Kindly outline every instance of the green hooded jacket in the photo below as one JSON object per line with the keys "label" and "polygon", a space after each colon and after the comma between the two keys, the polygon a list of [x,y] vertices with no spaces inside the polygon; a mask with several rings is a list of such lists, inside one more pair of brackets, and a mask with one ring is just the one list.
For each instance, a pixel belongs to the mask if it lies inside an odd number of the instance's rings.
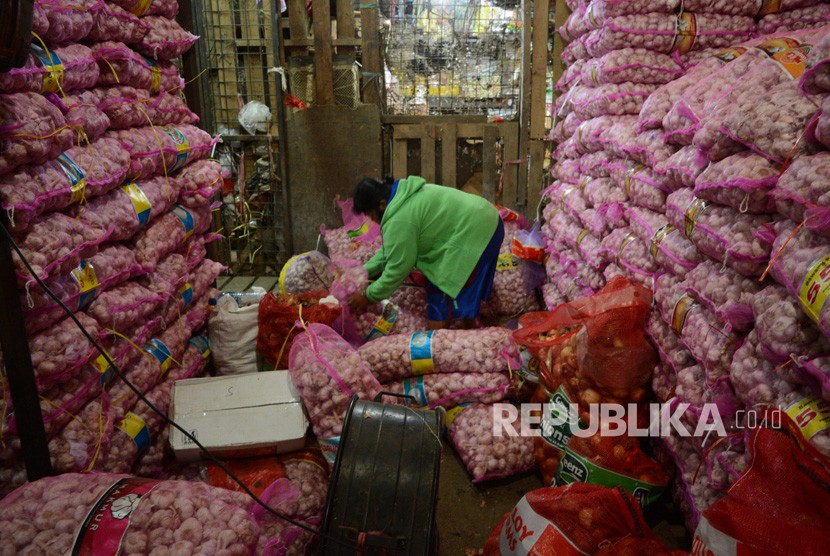
{"label": "green hooded jacket", "polygon": [[365,264],[370,277],[381,276],[367,288],[366,295],[369,302],[377,302],[390,296],[405,280],[413,268],[418,268],[435,286],[454,299],[468,280],[497,227],[499,216],[497,209],[485,199],[453,188],[427,183],[421,177],[411,176],[399,181],[397,191],[384,213],[381,223],[383,245],[377,254]]}

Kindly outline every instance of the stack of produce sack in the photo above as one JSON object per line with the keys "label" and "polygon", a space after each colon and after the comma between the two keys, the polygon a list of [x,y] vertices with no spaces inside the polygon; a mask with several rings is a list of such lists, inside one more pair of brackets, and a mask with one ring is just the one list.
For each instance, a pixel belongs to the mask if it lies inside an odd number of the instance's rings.
{"label": "stack of produce sack", "polygon": [[[0,74],[0,196],[14,239],[32,267],[30,271],[16,255],[14,261],[53,469],[59,472],[95,471],[157,475],[166,461],[166,423],[132,392],[71,320],[34,279],[41,279],[65,303],[121,370],[158,409],[167,411],[173,381],[203,373],[209,349],[203,333],[214,283],[223,266],[206,258],[205,243],[211,241],[211,199],[222,183],[221,165],[208,159],[216,140],[194,125],[199,119],[189,110],[181,93],[184,82],[173,61],[189,48],[197,38],[176,24],[177,2],[36,1],[31,51],[24,66]],[[0,492],[5,493],[26,480],[14,410],[8,391],[2,398]]]}
{"label": "stack of produce sack", "polygon": [[[677,470],[673,488],[692,530],[703,511],[719,498],[747,467],[745,410],[768,404],[784,409],[799,423],[802,434],[819,452],[826,451],[827,342],[822,320],[826,225],[824,187],[830,184],[825,155],[830,141],[824,109],[830,92],[828,4],[813,0],[776,3],[742,2],[684,2],[679,24],[651,35],[680,3],[596,1],[572,4],[573,13],[561,33],[570,44],[565,50],[568,67],[556,87],[561,94],[555,106],[553,185],[546,191],[543,230],[548,240],[548,282],[543,289],[549,307],[598,291],[598,272],[607,280],[619,273],[654,290],[655,303],[647,321],[647,334],[660,357],[651,379],[653,395],[661,402],[689,405],[683,419],[690,431],[706,419],[705,404],[716,406],[725,426],[725,440],[713,433],[704,440],[673,435],[655,444],[662,463]],[[620,85],[613,102],[597,102],[607,84]],[[640,48],[664,64],[646,64],[633,50]],[[637,98],[634,83],[657,86]],[[630,52],[613,65],[615,46]]]}

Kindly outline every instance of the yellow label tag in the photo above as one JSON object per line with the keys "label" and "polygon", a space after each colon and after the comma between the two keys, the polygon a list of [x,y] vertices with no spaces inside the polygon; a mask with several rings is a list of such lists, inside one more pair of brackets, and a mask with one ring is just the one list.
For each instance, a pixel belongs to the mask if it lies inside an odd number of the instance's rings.
{"label": "yellow label tag", "polygon": [[380,318],[377,322],[374,327],[379,332],[384,335],[388,335],[391,331],[394,325],[394,322],[390,322],[383,318]]}
{"label": "yellow label tag", "polygon": [[754,47],[764,52],[769,56],[772,57],[777,54],[796,47],[800,45],[802,41],[788,37],[776,37],[764,41]]}
{"label": "yellow label tag", "polygon": [[581,243],[589,233],[588,230],[583,229],[578,236],[576,240],[576,244],[578,248],[579,247]]}
{"label": "yellow label tag", "polygon": [[466,404],[454,407],[446,412],[445,421],[444,426],[448,428],[454,421],[462,411],[468,407]]}
{"label": "yellow label tag", "polygon": [[129,198],[135,210],[139,225],[143,225],[149,222],[152,207],[151,204],[143,191],[134,183],[129,183],[129,184],[122,186],[121,189]]}
{"label": "yellow label tag", "polygon": [[107,360],[103,352],[89,363],[97,370],[97,372],[101,375],[100,380],[101,384],[106,385],[111,379],[114,372],[112,367]]}
{"label": "yellow label tag", "polygon": [[687,208],[685,214],[685,234],[687,238],[691,239],[695,229],[697,219],[705,212],[709,205],[707,202],[697,198],[694,199]]}
{"label": "yellow label tag", "polygon": [[775,62],[794,79],[799,79],[803,74],[806,69],[806,65],[809,53],[812,49],[811,45],[803,44],[797,47],[773,54],[772,57]]}
{"label": "yellow label tag", "polygon": [[187,162],[189,150],[189,144],[185,135],[178,129],[174,127],[162,127],[161,130],[174,141],[177,151],[176,159],[173,165],[166,170],[169,172],[173,172],[183,167]]}
{"label": "yellow label tag", "polygon": [[129,434],[131,438],[136,438],[141,431],[141,430],[147,426],[141,417],[131,412],[127,412],[120,424],[119,422],[118,428]]}
{"label": "yellow label tag", "polygon": [[599,29],[603,26],[598,22],[594,13],[594,4],[592,1],[589,5],[587,12],[588,21],[597,29]]}
{"label": "yellow label tag", "polygon": [[71,271],[73,277],[79,285],[79,289],[82,294],[97,289],[99,285],[94,268],[88,261],[82,261],[78,267]]}
{"label": "yellow label tag", "polygon": [[817,323],[819,322],[819,317],[824,304],[830,292],[830,254],[813,262],[808,269],[800,289],[799,296],[804,312]]}
{"label": "yellow label tag", "polygon": [[591,78],[595,85],[599,86],[601,84],[599,80],[599,64],[596,60],[592,65],[591,70]]}
{"label": "yellow label tag", "polygon": [[135,15],[140,17],[144,15],[151,5],[153,0],[138,0],[135,4],[131,6],[128,10]]}
{"label": "yellow label tag", "polygon": [[685,55],[692,50],[696,42],[697,34],[697,25],[695,13],[684,11],[678,15],[676,22],[675,36],[673,46],[671,52],[677,52],[681,55]]}
{"label": "yellow label tag", "polygon": [[508,270],[518,267],[518,258],[511,253],[509,254],[502,254],[498,256],[496,268],[498,270]]}
{"label": "yellow label tag", "polygon": [[799,428],[805,439],[809,440],[820,432],[830,427],[830,402],[817,397],[810,397],[794,403],[787,407],[785,411],[794,421]]}
{"label": "yellow label tag", "polygon": [[777,13],[781,11],[781,0],[761,0],[761,5],[757,14],[756,17],[759,18],[772,14]]}
{"label": "yellow label tag", "polygon": [[669,224],[667,224],[655,232],[654,236],[651,241],[650,252],[652,257],[656,257],[659,249],[659,247],[664,238],[677,230]]}
{"label": "yellow label tag", "polygon": [[584,194],[585,189],[587,185],[591,180],[590,176],[585,176],[580,183],[579,187],[580,193]]}
{"label": "yellow label tag", "polygon": [[636,237],[633,233],[629,233],[624,239],[621,244],[618,250],[616,257],[616,265],[621,268],[620,262],[621,256],[624,250],[630,243],[636,239]]}
{"label": "yellow label tag", "polygon": [[676,301],[672,314],[671,328],[676,334],[680,335],[684,326],[688,313],[693,307],[697,305],[696,301],[688,295],[685,295]]}
{"label": "yellow label tag", "polygon": [[641,171],[646,168],[644,164],[638,164],[638,165],[628,170],[625,175],[624,186],[627,196],[630,196],[631,190],[631,184],[633,176],[637,173]]}
{"label": "yellow label tag", "polygon": [[715,57],[726,63],[730,62],[736,59],[745,53],[747,49],[743,47],[733,47],[725,50],[718,53]]}

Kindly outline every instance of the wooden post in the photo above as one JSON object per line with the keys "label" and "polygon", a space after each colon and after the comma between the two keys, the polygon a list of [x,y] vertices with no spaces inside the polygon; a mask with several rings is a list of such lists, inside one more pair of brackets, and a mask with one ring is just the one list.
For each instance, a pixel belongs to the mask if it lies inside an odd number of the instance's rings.
{"label": "wooden post", "polygon": [[[521,4],[523,13],[521,66],[522,70],[520,114],[520,131],[518,148],[519,158],[526,158],[529,151],[529,132],[531,112],[531,52],[532,42],[531,38],[532,22],[532,0],[522,0]],[[527,186],[527,164],[519,164],[518,169],[518,181],[516,185],[516,196],[510,200],[505,197],[506,206],[518,209],[521,213],[522,205],[526,199],[525,190]]]}
{"label": "wooden post", "polygon": [[[351,39],[355,38],[355,26],[353,0],[336,0],[336,5],[337,39]],[[353,57],[355,53],[355,46],[338,46],[337,51],[339,55],[344,55]]]}
{"label": "wooden post", "polygon": [[[562,60],[562,55],[565,45],[564,41],[557,31],[554,35],[552,58],[552,67],[554,83],[558,81],[561,76],[564,72],[565,66]],[[555,28],[558,29],[565,23],[571,12],[566,3],[566,0],[555,0]]]}
{"label": "wooden post", "polygon": [[421,126],[422,131],[420,148],[421,152],[421,164],[420,175],[429,183],[435,183],[436,178],[435,137],[435,126],[424,123]]}
{"label": "wooden post", "polygon": [[457,179],[457,125],[454,123],[441,124],[442,155],[441,166],[441,184],[453,188],[458,188]]}
{"label": "wooden post", "polygon": [[547,44],[549,33],[549,12],[550,4],[549,0],[534,0],[532,39],[531,81],[530,131],[529,167],[525,201],[527,208],[527,216],[535,218],[535,211],[541,197],[541,191],[543,187],[543,177],[542,173],[545,151],[545,136],[547,68]]}
{"label": "wooden post", "polygon": [[[306,4],[306,0],[287,0],[290,36],[292,40],[302,40],[308,38],[309,34],[309,23]],[[302,56],[307,52],[307,48],[303,46],[290,47],[290,55],[297,56]]]}
{"label": "wooden post", "polygon": [[314,38],[315,94],[315,105],[334,105],[334,100],[331,25],[329,0],[312,0],[312,7]]}
{"label": "wooden post", "polygon": [[497,150],[496,149],[499,137],[499,130],[497,125],[485,125],[483,134],[482,157],[482,195],[491,202],[496,202],[496,191],[498,179]]}
{"label": "wooden post", "polygon": [[377,3],[365,5],[361,3],[362,62],[362,94],[363,102],[383,107],[385,95],[379,26],[379,17]]}

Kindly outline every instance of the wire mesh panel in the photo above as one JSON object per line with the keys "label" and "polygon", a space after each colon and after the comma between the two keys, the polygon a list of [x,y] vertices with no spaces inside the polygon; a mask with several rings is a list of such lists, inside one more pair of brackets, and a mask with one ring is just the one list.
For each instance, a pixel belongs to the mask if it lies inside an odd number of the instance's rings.
{"label": "wire mesh panel", "polygon": [[449,114],[484,114],[490,116],[512,116],[517,113],[520,97],[521,37],[521,14],[516,5],[505,4],[499,5],[489,0],[389,0],[380,4],[380,9],[389,22],[384,27],[385,59],[387,74],[387,101],[389,113],[416,115]]}
{"label": "wire mesh panel", "polygon": [[272,44],[271,11],[276,3],[272,0],[204,0],[201,4],[202,14],[202,45],[210,89],[207,101],[214,132],[236,134],[241,132],[238,120],[239,109],[246,103],[255,100],[263,103],[271,109],[273,126],[276,121],[276,81],[270,69],[276,66]]}

